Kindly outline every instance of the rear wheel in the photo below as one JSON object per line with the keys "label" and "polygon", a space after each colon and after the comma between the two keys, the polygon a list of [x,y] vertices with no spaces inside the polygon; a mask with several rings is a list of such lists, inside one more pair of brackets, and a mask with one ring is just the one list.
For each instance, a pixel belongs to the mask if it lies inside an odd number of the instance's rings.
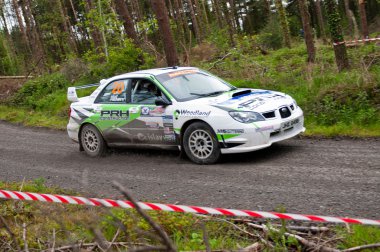
{"label": "rear wheel", "polygon": [[105,155],[107,148],[106,144],[102,136],[95,126],[88,124],[84,126],[83,127],[81,131],[81,143],[83,148],[87,155],[91,157],[100,157]]}
{"label": "rear wheel", "polygon": [[214,132],[207,124],[201,122],[197,122],[192,124],[185,130],[183,142],[183,148],[187,156],[194,162],[200,164],[211,164],[216,163],[219,159],[221,155],[219,144]]}

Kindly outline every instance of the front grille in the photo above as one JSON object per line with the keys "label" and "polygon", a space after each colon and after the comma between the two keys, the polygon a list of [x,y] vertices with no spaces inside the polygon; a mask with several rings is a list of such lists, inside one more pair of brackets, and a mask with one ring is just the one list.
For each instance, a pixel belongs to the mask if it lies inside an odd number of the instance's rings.
{"label": "front grille", "polygon": [[280,108],[279,110],[281,117],[282,118],[286,118],[291,116],[291,113],[289,109],[290,108],[284,107]]}
{"label": "front grille", "polygon": [[261,114],[266,118],[274,118],[275,116],[275,112],[273,111],[269,111],[271,112],[266,112]]}

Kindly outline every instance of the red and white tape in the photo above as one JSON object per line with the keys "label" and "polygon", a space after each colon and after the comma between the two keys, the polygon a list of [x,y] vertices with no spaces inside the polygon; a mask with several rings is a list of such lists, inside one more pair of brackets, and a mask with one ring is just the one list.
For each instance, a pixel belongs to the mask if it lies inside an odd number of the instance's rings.
{"label": "red and white tape", "polygon": [[380,41],[380,37],[376,37],[378,38],[371,38],[356,40],[349,41],[333,42],[334,47],[335,46],[343,44],[346,44],[348,46],[355,45],[359,43],[366,42]]}
{"label": "red and white tape", "polygon": [[[361,224],[370,225],[375,225],[380,226],[380,220],[376,220],[352,218],[334,217],[310,215],[283,213],[256,211],[216,208],[193,206],[178,205],[154,203],[139,202],[137,203],[143,210],[153,210],[174,212],[203,214],[248,217],[271,219],[277,219],[294,220],[318,222],[335,223]],[[68,204],[111,207],[130,208],[135,208],[132,202],[123,200],[102,199],[94,198],[87,198],[76,196],[57,195],[36,193],[14,191],[0,190],[0,199],[8,199],[32,201],[51,202]]]}

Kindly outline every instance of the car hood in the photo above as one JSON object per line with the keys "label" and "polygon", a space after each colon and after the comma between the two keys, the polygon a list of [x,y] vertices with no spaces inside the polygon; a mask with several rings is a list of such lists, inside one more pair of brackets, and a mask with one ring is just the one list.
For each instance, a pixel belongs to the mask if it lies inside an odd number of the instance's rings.
{"label": "car hood", "polygon": [[[225,110],[244,110],[249,111],[264,112],[274,110],[282,106],[286,105],[290,105],[294,102],[292,98],[284,93],[266,90],[258,89],[237,89],[232,91],[224,93],[218,96],[201,98],[193,101],[197,101],[197,104],[210,105]],[[250,93],[247,91],[251,91]]]}

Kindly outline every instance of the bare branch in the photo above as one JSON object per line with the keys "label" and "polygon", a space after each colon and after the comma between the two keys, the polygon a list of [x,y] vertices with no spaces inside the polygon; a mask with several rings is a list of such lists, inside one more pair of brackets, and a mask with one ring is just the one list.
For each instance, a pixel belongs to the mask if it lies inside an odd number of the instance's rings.
{"label": "bare branch", "polygon": [[4,218],[1,216],[0,215],[0,220],[4,226],[4,228],[5,228],[7,232],[10,236],[15,244],[16,247],[18,251],[21,251],[19,244],[17,242],[16,238],[14,234],[11,230]]}
{"label": "bare branch", "polygon": [[149,224],[157,233],[161,238],[163,243],[166,245],[168,251],[177,251],[174,245],[169,237],[165,231],[155,222],[151,219],[149,215],[145,213],[145,211],[141,209],[141,208],[130,194],[121,184],[117,182],[113,182],[114,184],[117,188],[124,196],[127,200],[131,201],[135,208],[137,212],[141,215],[143,219],[147,221]]}
{"label": "bare branch", "polygon": [[369,249],[378,248],[380,247],[380,243],[375,243],[377,244],[372,244],[360,246],[355,247],[343,250],[342,252],[347,252],[360,251],[365,249]]}
{"label": "bare branch", "polygon": [[209,252],[211,252],[211,248],[208,235],[208,232],[207,232],[205,224],[202,221],[201,226],[203,233],[203,237],[204,243],[206,247],[206,251]]}

